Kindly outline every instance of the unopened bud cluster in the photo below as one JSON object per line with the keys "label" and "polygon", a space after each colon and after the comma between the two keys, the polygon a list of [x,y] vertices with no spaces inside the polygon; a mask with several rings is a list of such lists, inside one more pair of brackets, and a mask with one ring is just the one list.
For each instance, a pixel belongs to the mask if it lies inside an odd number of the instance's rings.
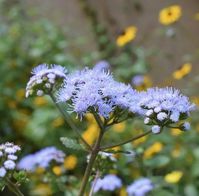
{"label": "unopened bud cluster", "polygon": [[65,77],[67,72],[65,68],[61,66],[57,65],[51,65],[49,66],[45,64],[44,64],[37,66],[32,72],[33,76],[32,76],[27,84],[26,91],[26,97],[28,97],[31,95],[44,96],[42,95],[47,94],[52,91],[54,86],[60,82],[62,82]]}
{"label": "unopened bud cluster", "polygon": [[15,145],[12,143],[6,142],[8,143],[2,144],[0,146],[0,178],[1,178],[5,177],[8,172],[14,170],[16,167],[16,161],[18,158],[16,154],[17,152],[21,150],[21,148],[19,146]]}

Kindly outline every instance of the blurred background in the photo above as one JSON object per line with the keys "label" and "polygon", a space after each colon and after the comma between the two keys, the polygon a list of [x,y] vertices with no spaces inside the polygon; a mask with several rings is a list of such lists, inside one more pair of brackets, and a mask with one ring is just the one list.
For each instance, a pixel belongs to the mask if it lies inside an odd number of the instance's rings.
{"label": "blurred background", "polygon": [[[64,171],[57,166],[51,172],[53,176],[49,184],[45,182],[46,171],[40,170],[35,174],[30,174],[30,182],[22,187],[27,195],[75,195],[73,188],[78,186],[78,181],[86,164],[85,156],[80,153],[66,150],[61,144],[59,138],[63,136],[74,136],[72,132],[48,97],[40,97],[25,99],[24,95],[26,84],[29,79],[32,68],[40,63],[59,64],[65,66],[70,71],[88,66],[92,67],[97,64],[106,64],[117,80],[130,84],[139,91],[154,86],[164,87],[171,86],[178,88],[191,99],[194,103],[199,104],[199,66],[199,2],[195,0],[169,0],[165,1],[151,0],[150,3],[143,0],[76,0],[72,1],[68,0],[33,0],[0,0],[0,139],[1,143],[8,141],[14,142],[22,147],[21,157],[34,152],[46,146],[55,146],[65,151],[67,155],[64,166]],[[169,130],[158,136],[145,138],[122,148],[132,149],[138,151],[139,159],[133,159],[120,154],[114,170],[108,172],[115,173],[123,179],[124,187],[114,193],[100,193],[97,195],[115,195],[126,196],[125,187],[134,180],[142,176],[148,177],[158,184],[156,190],[150,195],[178,195],[195,196],[199,195],[199,125],[196,112],[191,119],[192,129],[189,133],[182,133],[178,130]],[[132,122],[123,123],[114,127],[107,135],[107,140],[114,142],[145,130],[146,128],[139,119]],[[91,143],[95,140],[95,135],[97,128],[92,118],[88,116],[85,122],[76,121],[85,139]],[[169,174],[173,180],[168,180]],[[5,189],[5,195],[9,195]],[[172,9],[167,8],[174,5]]]}

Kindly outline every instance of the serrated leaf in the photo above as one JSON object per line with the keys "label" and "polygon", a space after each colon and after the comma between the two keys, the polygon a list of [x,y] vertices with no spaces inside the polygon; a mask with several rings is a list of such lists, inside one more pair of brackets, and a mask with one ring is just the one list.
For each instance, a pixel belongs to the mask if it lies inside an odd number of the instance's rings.
{"label": "serrated leaf", "polygon": [[79,144],[76,140],[69,138],[65,137],[61,137],[60,139],[63,145],[67,148],[75,150],[84,150],[82,146],[82,145]]}

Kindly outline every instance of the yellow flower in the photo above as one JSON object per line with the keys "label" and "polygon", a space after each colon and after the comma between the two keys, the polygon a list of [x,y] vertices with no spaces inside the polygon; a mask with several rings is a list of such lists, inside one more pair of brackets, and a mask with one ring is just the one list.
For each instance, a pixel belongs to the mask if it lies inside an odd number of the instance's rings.
{"label": "yellow flower", "polygon": [[176,136],[180,135],[181,133],[182,135],[182,131],[180,129],[176,128],[172,128],[171,131],[171,135]]}
{"label": "yellow flower", "polygon": [[126,126],[126,124],[127,123],[123,122],[121,123],[120,123],[113,125],[113,131],[120,133],[124,131]]}
{"label": "yellow flower", "polygon": [[76,156],[72,155],[70,155],[66,157],[64,161],[64,167],[68,170],[72,170],[76,167],[77,163],[78,160]]}
{"label": "yellow flower", "polygon": [[62,168],[59,166],[54,166],[52,169],[53,173],[58,176],[61,175],[62,171]]}
{"label": "yellow flower", "polygon": [[174,72],[173,73],[173,78],[179,80],[181,79],[190,73],[192,69],[192,64],[188,63],[186,63],[183,65],[178,69]]}
{"label": "yellow flower", "polygon": [[46,170],[42,167],[37,167],[35,173],[38,174],[43,174],[45,171]]}
{"label": "yellow flower", "polygon": [[126,188],[124,187],[122,188],[121,188],[119,192],[119,196],[127,196]]}
{"label": "yellow flower", "polygon": [[179,157],[181,150],[180,149],[180,145],[176,145],[173,150],[172,153],[172,155],[174,158]]}
{"label": "yellow flower", "polygon": [[59,117],[53,121],[52,124],[53,127],[59,127],[63,125],[64,123],[64,119],[61,117]]}
{"label": "yellow flower", "polygon": [[165,179],[166,182],[171,183],[178,183],[179,182],[183,175],[184,174],[180,171],[174,171],[172,172],[167,174],[164,179]]}
{"label": "yellow flower", "polygon": [[31,190],[31,195],[44,196],[44,195],[47,196],[52,196],[52,190],[51,190],[49,185],[45,184],[41,184],[37,185],[34,189]]}
{"label": "yellow flower", "polygon": [[127,27],[124,31],[124,33],[118,36],[116,40],[116,44],[120,47],[122,47],[131,41],[135,39],[137,31],[137,28],[134,26],[131,26]]}
{"label": "yellow flower", "polygon": [[193,96],[195,97],[191,97],[191,101],[198,106],[199,106],[199,97]]}
{"label": "yellow flower", "polygon": [[97,138],[99,129],[97,124],[95,123],[91,124],[90,124],[86,131],[82,134],[82,136],[87,142],[88,143],[91,145],[95,140]]}
{"label": "yellow flower", "polygon": [[155,154],[159,152],[163,149],[163,144],[159,142],[154,142],[156,143],[152,144],[149,148],[145,150],[144,155],[143,155],[145,159],[149,159],[150,158]]}
{"label": "yellow flower", "polygon": [[47,104],[47,100],[43,97],[35,97],[34,101],[34,105],[38,106],[42,106]]}
{"label": "yellow flower", "polygon": [[182,14],[181,7],[177,5],[173,5],[169,7],[167,7],[165,8],[160,11],[159,16],[159,22],[164,25],[169,25],[177,21],[178,21]]}

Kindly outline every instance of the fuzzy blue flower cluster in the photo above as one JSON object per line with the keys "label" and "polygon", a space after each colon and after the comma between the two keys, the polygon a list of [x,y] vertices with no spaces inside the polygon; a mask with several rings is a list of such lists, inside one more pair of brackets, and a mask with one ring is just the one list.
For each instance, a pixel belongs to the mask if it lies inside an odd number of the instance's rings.
{"label": "fuzzy blue flower cluster", "polygon": [[26,156],[21,159],[17,166],[19,169],[23,169],[32,172],[34,172],[38,167],[45,168],[49,167],[50,165],[53,161],[57,163],[63,163],[65,155],[62,151],[52,146],[53,147],[47,147],[33,154],[30,154]]}
{"label": "fuzzy blue flower cluster", "polygon": [[[139,103],[140,107],[142,107],[145,111],[145,121],[144,119],[145,124],[149,124],[154,125],[151,130],[155,133],[159,133],[161,131],[161,127],[166,126],[170,124],[176,123],[187,118],[190,114],[191,111],[195,109],[195,105],[190,103],[189,99],[185,96],[180,93],[180,91],[172,88],[166,87],[168,88],[153,88],[149,89],[145,92],[141,92],[142,96],[142,97]],[[185,129],[189,128],[189,127],[188,123],[185,123]]]}
{"label": "fuzzy blue flower cluster", "polygon": [[154,186],[150,179],[146,178],[141,178],[135,181],[130,185],[127,188],[127,190],[128,196],[146,196],[150,191],[154,189]]}
{"label": "fuzzy blue flower cluster", "polygon": [[41,64],[32,70],[32,76],[27,84],[26,91],[26,97],[36,94],[38,96],[42,96],[45,94],[50,92],[53,88],[55,84],[58,80],[63,80],[66,76],[67,70],[63,67],[59,65],[53,65]]}
{"label": "fuzzy blue flower cluster", "polygon": [[94,186],[93,189],[95,193],[99,191],[100,190],[109,191],[113,191],[121,187],[122,186],[122,182],[120,178],[119,179],[116,175],[110,174],[105,176],[103,177],[105,178],[98,178],[94,185],[92,186]]}
{"label": "fuzzy blue flower cluster", "polygon": [[18,156],[16,154],[17,152],[21,150],[21,149],[18,145],[14,145],[13,143],[8,142],[4,144],[1,144],[0,147],[0,164],[1,162],[0,169],[0,178],[2,178],[6,176],[6,173],[7,175],[9,171],[13,171],[16,167],[16,161],[18,158]]}
{"label": "fuzzy blue flower cluster", "polygon": [[62,85],[58,90],[56,96],[57,102],[63,102],[67,103],[72,111],[76,113],[80,119],[87,113],[91,112],[91,113],[95,112],[99,115],[107,119],[110,117],[110,114],[121,115],[116,112],[121,111],[126,112],[129,114],[136,114],[144,117],[144,123],[148,125],[152,125],[152,133],[160,133],[163,127],[178,123],[177,125],[182,130],[187,130],[191,127],[187,121],[179,125],[179,122],[186,119],[190,113],[195,108],[194,104],[191,104],[188,98],[175,89],[167,87],[165,88],[151,88],[146,91],[139,92],[135,90],[129,85],[115,81],[113,77],[108,71],[108,65],[106,61],[98,62],[93,69],[85,68],[79,71],[75,71],[66,75],[66,69],[58,65],[48,66],[44,64],[37,67],[32,71],[33,75],[27,85],[26,92],[26,96],[35,94],[41,96],[46,93],[49,93],[58,80],[61,79]]}
{"label": "fuzzy blue flower cluster", "polygon": [[134,113],[139,111],[140,108],[136,107],[136,103],[139,98],[138,93],[132,89],[130,85],[126,85],[122,83],[116,82],[113,78],[108,72],[102,71],[99,69],[92,69],[84,68],[86,69],[69,74],[65,80],[63,88],[59,92],[57,98],[58,102],[70,102],[73,109],[81,118],[87,112],[91,111],[92,109],[98,113],[101,116],[108,118],[111,112],[113,112],[116,107],[118,107],[122,109],[126,109]]}

